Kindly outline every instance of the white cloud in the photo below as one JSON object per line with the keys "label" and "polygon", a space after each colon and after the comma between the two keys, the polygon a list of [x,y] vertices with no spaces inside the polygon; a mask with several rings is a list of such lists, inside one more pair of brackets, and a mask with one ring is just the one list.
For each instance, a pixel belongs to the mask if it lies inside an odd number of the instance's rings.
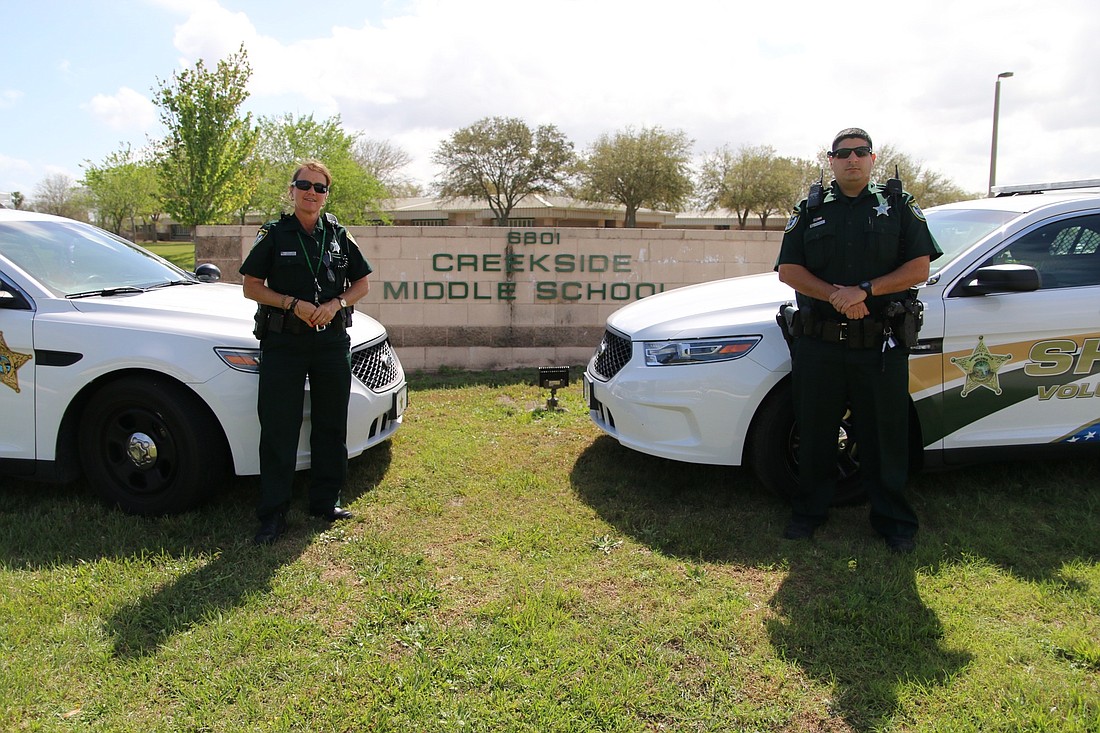
{"label": "white cloud", "polygon": [[149,98],[127,87],[121,87],[114,95],[96,95],[85,106],[94,117],[111,129],[117,131],[146,131],[151,129],[157,121],[157,112],[156,107]]}
{"label": "white cloud", "polygon": [[5,89],[0,91],[0,109],[6,109],[15,107],[22,99],[25,95],[21,90]]}
{"label": "white cloud", "polygon": [[[724,145],[770,145],[783,155],[813,158],[836,130],[856,124],[972,191],[984,190],[988,173],[993,87],[997,73],[1011,69],[1017,75],[1003,84],[997,179],[1004,183],[1055,177],[1086,178],[1100,170],[1100,100],[1087,63],[1100,22],[1091,0],[1036,4],[1028,0],[927,0],[917,6],[893,2],[850,16],[813,0],[789,0],[783,5],[706,0],[683,0],[673,6],[658,0],[414,0],[395,13],[374,12],[375,21],[346,22],[365,13],[333,12],[328,26],[310,18],[287,42],[261,32],[246,13],[227,10],[216,0],[158,0],[185,18],[173,31],[182,66],[226,57],[244,43],[253,72],[248,107],[269,114],[287,112],[324,118],[339,114],[347,128],[403,145],[416,158],[414,175],[424,178],[432,152],[448,134],[487,115],[517,116],[532,124],[555,123],[582,150],[601,133],[651,124],[687,132],[700,155]],[[270,9],[238,0],[257,21]]]}
{"label": "white cloud", "polygon": [[187,20],[175,27],[173,42],[176,49],[185,55],[180,64],[189,66],[199,59],[210,65],[236,51],[243,42],[247,48],[255,47],[260,36],[246,14],[227,10],[214,0],[202,0],[197,2],[188,3],[189,14]]}
{"label": "white cloud", "polygon": [[33,188],[33,183],[40,176],[40,171],[27,160],[11,157],[0,153],[0,191],[9,192],[19,191],[29,196]]}

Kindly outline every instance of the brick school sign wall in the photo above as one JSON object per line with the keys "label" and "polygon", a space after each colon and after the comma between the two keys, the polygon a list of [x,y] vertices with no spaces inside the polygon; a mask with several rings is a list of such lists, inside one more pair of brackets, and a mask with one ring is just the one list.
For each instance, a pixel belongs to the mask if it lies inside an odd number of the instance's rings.
{"label": "brick school sign wall", "polygon": [[[735,230],[449,227],[351,227],[349,228],[374,269],[370,293],[356,308],[383,322],[406,369],[432,371],[444,367],[487,369],[584,364],[600,342],[607,316],[629,302],[686,285],[772,270],[783,232]],[[210,261],[221,269],[224,282],[241,282],[238,269],[255,238],[256,226],[199,226],[195,232],[196,264]]]}

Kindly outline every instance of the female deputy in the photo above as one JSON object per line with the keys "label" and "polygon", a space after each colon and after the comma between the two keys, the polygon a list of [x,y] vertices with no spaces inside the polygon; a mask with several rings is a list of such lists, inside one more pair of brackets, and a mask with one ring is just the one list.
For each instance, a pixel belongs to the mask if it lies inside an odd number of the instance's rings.
{"label": "female deputy", "polygon": [[258,412],[261,430],[259,445],[261,496],[257,511],[261,526],[254,540],[258,544],[272,544],[286,529],[286,513],[291,497],[304,404],[305,382],[309,378],[311,410],[311,482],[309,494],[309,514],[332,521],[351,518],[352,514],[338,504],[347,473],[347,420],[351,381],[350,340],[347,331],[354,305],[368,293],[371,269],[350,233],[331,214],[321,215],[331,184],[331,173],[320,161],[303,161],[294,174],[288,190],[295,210],[261,226],[253,246],[240,268],[245,296],[259,304],[256,335],[260,340],[262,356],[259,369]]}

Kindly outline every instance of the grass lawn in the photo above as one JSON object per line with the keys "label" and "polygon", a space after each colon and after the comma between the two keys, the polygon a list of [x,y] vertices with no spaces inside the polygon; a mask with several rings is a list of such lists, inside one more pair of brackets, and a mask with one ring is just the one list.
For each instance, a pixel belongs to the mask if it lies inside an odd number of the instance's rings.
{"label": "grass lawn", "polygon": [[889,554],[866,522],[866,506],[839,509],[811,543],[780,540],[787,511],[744,470],[673,463],[628,451],[591,426],[577,386],[558,392],[564,411],[550,412],[530,372],[415,374],[406,422],[389,444],[352,461],[347,503],[357,518],[331,527],[304,514],[308,474],[300,475],[289,535],[272,547],[254,548],[256,479],[228,479],[205,508],[179,517],[140,520],[99,506],[86,486],[59,487],[6,481],[0,515],[0,731],[723,731],[1100,731],[1100,502],[1095,461],[989,465],[913,478],[913,496],[923,526],[914,555]]}
{"label": "grass lawn", "polygon": [[139,242],[141,246],[168,260],[188,272],[193,272],[195,267],[195,247],[193,242]]}

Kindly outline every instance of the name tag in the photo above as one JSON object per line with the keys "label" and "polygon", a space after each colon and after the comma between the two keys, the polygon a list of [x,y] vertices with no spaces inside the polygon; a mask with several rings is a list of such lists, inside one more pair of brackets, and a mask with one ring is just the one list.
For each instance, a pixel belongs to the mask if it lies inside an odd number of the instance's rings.
{"label": "name tag", "polygon": [[813,228],[826,224],[826,222],[822,217],[818,217],[810,224],[808,228],[812,229]]}
{"label": "name tag", "polygon": [[284,257],[293,257],[297,254],[297,250],[292,250],[288,251],[283,251],[279,252],[279,256]]}

